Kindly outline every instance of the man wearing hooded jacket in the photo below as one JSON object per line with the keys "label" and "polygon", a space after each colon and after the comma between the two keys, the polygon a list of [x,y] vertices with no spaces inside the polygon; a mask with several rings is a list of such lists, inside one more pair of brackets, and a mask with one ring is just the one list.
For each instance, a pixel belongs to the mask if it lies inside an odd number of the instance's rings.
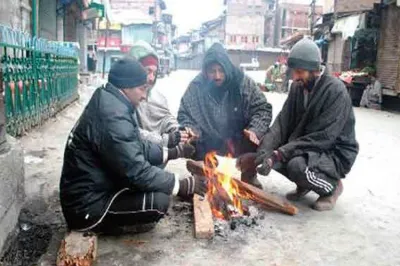
{"label": "man wearing hooded jacket", "polygon": [[130,49],[130,54],[138,60],[147,71],[147,82],[149,87],[147,99],[137,108],[137,114],[139,126],[139,130],[142,138],[154,142],[152,143],[160,144],[165,147],[172,148],[184,143],[188,141],[190,132],[190,128],[185,128],[180,126],[175,116],[172,115],[168,107],[168,102],[165,97],[158,89],[154,88],[157,78],[157,74],[159,66],[159,60],[156,52],[151,45],[144,41],[139,41]]}
{"label": "man wearing hooded jacket", "polygon": [[297,189],[287,195],[287,199],[295,201],[300,199],[311,191],[316,192],[320,197],[312,207],[319,211],[332,210],[343,190],[342,179],[349,173],[358,153],[359,148],[355,136],[355,118],[350,97],[342,82],[326,73],[324,68],[320,65],[321,61],[320,51],[314,42],[308,39],[303,39],[294,46],[289,54],[288,63],[293,73],[293,81],[287,100],[270,129],[263,139],[257,153],[257,157],[254,163],[240,166],[245,168],[258,166],[258,172],[263,175],[268,175],[272,169],[277,170],[297,185]]}
{"label": "man wearing hooded jacket", "polygon": [[120,228],[123,232],[126,226],[134,226],[154,223],[163,217],[169,207],[169,196],[173,194],[185,197],[195,194],[204,194],[207,188],[204,178],[188,176],[182,180],[175,175],[152,165],[150,154],[160,150],[159,146],[144,140],[140,137],[136,116],[136,109],[147,96],[147,74],[139,62],[131,58],[124,58],[113,64],[110,71],[107,84],[97,89],[70,134],[65,149],[64,160],[60,185],[60,197],[63,213],[70,230],[116,233]]}
{"label": "man wearing hooded jacket", "polygon": [[[195,144],[196,148],[195,160],[203,160],[207,152],[216,151],[221,155],[229,153],[235,157],[248,152],[256,151],[259,141],[268,130],[272,115],[272,106],[267,102],[266,98],[255,83],[240,70],[232,64],[227,53],[221,44],[215,43],[207,52],[204,59],[202,71],[190,84],[181,101],[177,119],[181,125],[193,129],[199,138]],[[255,169],[247,171],[242,171],[242,179],[261,188]]]}

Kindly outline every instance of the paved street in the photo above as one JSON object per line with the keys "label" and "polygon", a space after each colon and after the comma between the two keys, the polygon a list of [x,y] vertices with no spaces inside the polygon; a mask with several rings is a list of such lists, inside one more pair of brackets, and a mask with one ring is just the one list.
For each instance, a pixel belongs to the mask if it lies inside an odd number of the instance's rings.
{"label": "paved street", "polygon": [[[265,219],[259,221],[258,226],[230,232],[228,238],[217,237],[210,241],[200,241],[193,239],[191,214],[189,210],[183,211],[172,208],[171,213],[153,232],[135,236],[127,236],[120,238],[100,238],[99,244],[98,265],[274,265],[400,265],[400,254],[398,250],[400,243],[400,185],[399,156],[396,150],[400,141],[400,115],[390,113],[356,108],[357,126],[357,137],[360,144],[360,154],[352,171],[344,181],[344,192],[333,211],[321,213],[312,210],[307,206],[318,197],[312,194],[304,201],[297,204],[300,210],[297,216],[291,217],[280,214],[265,212]],[[83,109],[93,90],[94,86],[81,89],[81,99],[72,105],[42,127],[30,133],[21,140],[25,149],[26,175],[25,181],[28,196],[32,198],[38,196],[48,198],[57,194],[64,146],[69,131]],[[159,80],[156,88],[164,92],[168,99],[172,113],[177,113],[180,99],[190,81],[197,73],[190,71],[172,72],[170,77]],[[282,196],[288,191],[294,188],[294,185],[278,174],[274,173],[269,177],[261,177],[266,190]],[[266,97],[273,105],[274,116],[278,113],[287,95],[267,92]],[[170,171],[185,173],[184,161],[176,161],[167,166]],[[263,73],[248,73],[260,83],[263,79]]]}

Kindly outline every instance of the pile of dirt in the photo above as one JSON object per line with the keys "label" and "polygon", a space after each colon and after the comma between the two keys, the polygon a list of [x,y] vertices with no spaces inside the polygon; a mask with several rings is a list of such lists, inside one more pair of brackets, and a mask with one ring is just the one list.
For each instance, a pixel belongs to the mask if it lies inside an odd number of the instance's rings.
{"label": "pile of dirt", "polygon": [[20,230],[14,239],[8,246],[1,260],[0,259],[0,264],[6,266],[10,265],[15,266],[23,266],[34,265],[39,259],[47,250],[49,244],[52,237],[52,230],[50,226],[44,225],[30,225],[25,223],[20,226]]}
{"label": "pile of dirt", "polygon": [[22,209],[19,216],[18,225],[14,233],[6,242],[5,246],[0,254],[0,266],[25,266],[36,265],[42,255],[47,252],[50,244],[55,235],[58,235],[65,230],[65,224],[59,206],[58,197],[54,196],[46,202],[42,199],[31,199]]}

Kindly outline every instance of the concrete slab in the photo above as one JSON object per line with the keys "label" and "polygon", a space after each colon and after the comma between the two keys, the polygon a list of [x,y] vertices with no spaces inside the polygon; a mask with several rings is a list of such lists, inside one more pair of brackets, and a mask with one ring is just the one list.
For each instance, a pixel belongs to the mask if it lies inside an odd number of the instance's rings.
{"label": "concrete slab", "polygon": [[24,190],[24,165],[21,145],[13,137],[7,137],[10,146],[10,150],[4,154],[0,154],[0,252],[9,234],[13,231],[18,220],[18,216],[24,200],[25,195]]}

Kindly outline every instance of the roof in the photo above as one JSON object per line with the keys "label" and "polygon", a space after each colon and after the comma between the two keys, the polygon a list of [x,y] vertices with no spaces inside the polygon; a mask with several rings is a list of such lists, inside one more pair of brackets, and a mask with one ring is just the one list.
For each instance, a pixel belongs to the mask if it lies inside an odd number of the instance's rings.
{"label": "roof", "polygon": [[304,34],[302,33],[297,32],[280,41],[281,46],[282,45],[285,45],[290,46],[290,45],[294,44],[300,40],[304,38]]}
{"label": "roof", "polygon": [[[256,48],[255,51],[267,52],[274,53],[287,53],[290,51],[287,49],[278,48],[270,47],[265,47],[261,48]],[[237,51],[244,50],[243,48],[239,46],[225,45],[225,49],[228,50],[235,50]]]}

